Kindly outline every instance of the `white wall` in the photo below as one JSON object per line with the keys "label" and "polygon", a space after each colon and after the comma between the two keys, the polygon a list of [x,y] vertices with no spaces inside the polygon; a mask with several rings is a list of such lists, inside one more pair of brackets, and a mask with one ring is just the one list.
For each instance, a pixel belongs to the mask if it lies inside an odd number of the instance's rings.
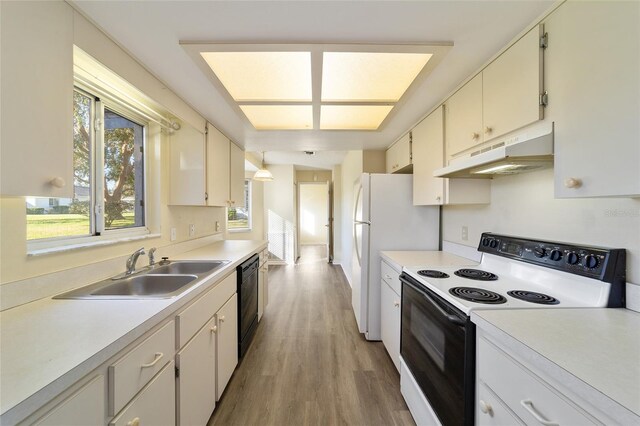
{"label": "white wall", "polygon": [[[269,240],[269,249],[271,253],[276,254],[279,258],[288,263],[293,263],[295,260],[295,238],[293,237],[295,233],[296,216],[295,193],[295,171],[293,165],[270,165],[266,167],[272,174],[275,180],[264,183],[264,208],[266,215],[266,220],[265,225],[267,236]],[[286,252],[284,260],[281,258],[283,244],[286,246]],[[283,230],[286,234],[282,240]]]}
{"label": "white wall", "polygon": [[326,183],[309,183],[299,182],[299,212],[300,244],[328,244],[328,229],[326,225],[328,222],[328,188]]}
{"label": "white wall", "polygon": [[[627,281],[640,285],[640,199],[610,198],[578,199],[554,199],[553,168],[526,174],[500,177],[493,180],[491,191],[491,204],[484,206],[443,206],[443,239],[449,241],[476,247],[482,232],[492,232],[557,241],[627,249]],[[461,239],[461,226],[468,226],[469,238],[466,242]]]}

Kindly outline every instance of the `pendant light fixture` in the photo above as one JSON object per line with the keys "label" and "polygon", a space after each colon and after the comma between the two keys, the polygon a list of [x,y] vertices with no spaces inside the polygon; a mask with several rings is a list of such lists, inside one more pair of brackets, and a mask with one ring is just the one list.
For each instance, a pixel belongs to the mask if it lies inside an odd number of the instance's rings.
{"label": "pendant light fixture", "polygon": [[265,168],[264,159],[264,150],[262,153],[262,162],[261,167],[254,175],[253,180],[260,181],[273,181],[273,176],[270,171]]}

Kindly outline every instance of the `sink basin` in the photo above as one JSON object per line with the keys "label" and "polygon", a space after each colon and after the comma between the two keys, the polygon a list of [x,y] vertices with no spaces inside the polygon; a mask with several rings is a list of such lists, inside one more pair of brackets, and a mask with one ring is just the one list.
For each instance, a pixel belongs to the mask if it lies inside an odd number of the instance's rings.
{"label": "sink basin", "polygon": [[194,274],[198,275],[203,274],[207,274],[229,263],[228,261],[176,261],[169,264],[157,267],[150,271],[151,274]]}
{"label": "sink basin", "polygon": [[128,296],[169,297],[197,279],[197,275],[143,275],[113,282],[109,285],[104,286],[89,293],[93,296]]}

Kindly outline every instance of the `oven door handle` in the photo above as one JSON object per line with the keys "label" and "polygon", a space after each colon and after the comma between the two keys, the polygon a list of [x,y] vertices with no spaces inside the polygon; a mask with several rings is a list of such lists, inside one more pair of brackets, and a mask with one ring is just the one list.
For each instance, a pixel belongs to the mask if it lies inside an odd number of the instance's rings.
{"label": "oven door handle", "polygon": [[457,325],[464,326],[466,325],[466,322],[462,319],[455,315],[447,313],[444,309],[437,304],[430,296],[421,289],[415,286],[414,284],[404,280],[401,281],[410,286],[415,290],[419,292],[423,297],[426,300],[439,311],[441,315],[445,317],[448,321]]}

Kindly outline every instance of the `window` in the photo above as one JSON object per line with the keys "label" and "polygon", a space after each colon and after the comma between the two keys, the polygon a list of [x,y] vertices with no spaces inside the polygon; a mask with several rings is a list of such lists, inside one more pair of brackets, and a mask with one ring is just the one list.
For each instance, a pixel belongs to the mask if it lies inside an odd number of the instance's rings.
{"label": "window", "polygon": [[103,100],[80,88],[75,89],[73,99],[73,139],[74,193],[73,198],[48,198],[26,197],[27,240],[61,240],[74,238],[74,244],[80,236],[92,238],[112,235],[116,232],[147,232],[145,227],[144,178],[144,146],[147,123],[133,111],[107,100]]}
{"label": "window", "polygon": [[247,231],[251,229],[251,180],[246,179],[244,183],[244,195],[245,207],[243,208],[236,207],[228,208],[227,225],[227,229],[230,231]]}

